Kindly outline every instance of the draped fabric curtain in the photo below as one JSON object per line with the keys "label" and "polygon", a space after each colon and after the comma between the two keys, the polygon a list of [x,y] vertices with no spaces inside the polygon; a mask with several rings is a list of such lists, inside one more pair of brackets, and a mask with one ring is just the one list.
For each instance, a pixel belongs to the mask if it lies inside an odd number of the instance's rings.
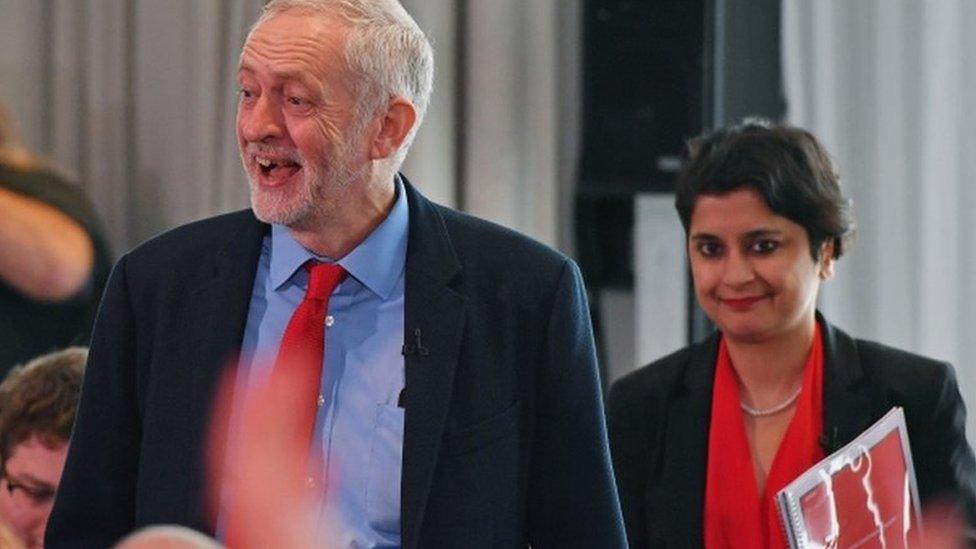
{"label": "draped fabric curtain", "polygon": [[[976,403],[976,306],[976,239],[970,238],[976,205],[976,116],[972,91],[976,82],[976,37],[968,28],[976,19],[976,3],[966,0],[919,1],[915,0],[783,0],[783,63],[789,122],[805,127],[823,139],[838,166],[845,192],[853,199],[858,225],[857,242],[837,266],[837,277],[825,285],[821,305],[827,316],[852,333],[952,362],[956,367],[963,395],[971,409]],[[976,441],[976,424],[970,414],[969,438]]]}
{"label": "draped fabric curtain", "polygon": [[571,219],[580,131],[580,0],[402,0],[431,38],[435,49],[437,75],[430,113],[404,166],[405,173],[418,179],[430,197],[512,228],[567,251],[572,251]]}
{"label": "draped fabric curtain", "polygon": [[247,192],[241,174],[233,130],[234,110],[234,61],[250,23],[259,11],[263,0],[188,0],[163,2],[120,0],[0,0],[0,99],[9,109],[25,142],[57,168],[72,175],[86,189],[101,216],[114,252],[120,253],[156,233],[183,222],[247,205]]}
{"label": "draped fabric curtain", "polygon": [[467,3],[467,61],[464,74],[467,101],[464,114],[467,130],[463,206],[472,212],[518,229],[554,246],[557,242],[557,195],[558,99],[557,2],[550,0],[495,0],[488,2],[475,0]]}
{"label": "draped fabric curtain", "polygon": [[[0,100],[9,110],[24,141],[57,168],[73,176],[86,189],[101,216],[114,252],[119,254],[155,234],[184,222],[247,206],[247,186],[236,151],[234,128],[236,59],[250,24],[256,17],[265,0],[0,0]],[[403,171],[431,198],[513,227],[550,244],[568,247],[569,206],[575,166],[577,57],[571,46],[579,39],[576,17],[579,0],[402,0],[434,42],[437,72],[433,102]]]}

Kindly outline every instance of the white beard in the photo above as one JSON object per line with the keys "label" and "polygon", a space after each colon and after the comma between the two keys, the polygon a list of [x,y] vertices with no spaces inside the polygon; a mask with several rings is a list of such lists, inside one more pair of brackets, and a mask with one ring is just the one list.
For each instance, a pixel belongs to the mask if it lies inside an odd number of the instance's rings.
{"label": "white beard", "polygon": [[242,153],[242,158],[249,181],[251,206],[257,218],[266,223],[294,226],[305,225],[314,220],[329,217],[330,213],[337,207],[343,193],[369,166],[355,170],[344,160],[351,156],[346,146],[337,147],[333,154],[334,162],[324,165],[313,162],[289,150],[303,168],[303,179],[300,185],[289,184],[279,188],[266,189],[259,186],[255,172],[249,168],[247,158],[252,157],[255,149],[261,150],[263,146],[257,145],[253,146],[249,145],[246,152]]}

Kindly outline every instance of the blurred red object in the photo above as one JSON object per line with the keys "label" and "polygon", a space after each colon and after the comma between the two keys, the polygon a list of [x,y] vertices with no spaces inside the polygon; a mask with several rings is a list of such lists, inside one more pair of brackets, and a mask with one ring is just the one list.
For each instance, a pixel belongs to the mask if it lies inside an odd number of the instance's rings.
{"label": "blurred red object", "polygon": [[305,403],[293,397],[300,392],[300,380],[292,376],[275,376],[275,383],[270,383],[248,394],[246,403],[231,415],[234,403],[236,374],[234,368],[227,368],[221,381],[211,422],[208,458],[208,480],[209,500],[223,526],[224,542],[229,549],[253,549],[273,547],[285,549],[327,548],[327,536],[320,530],[317,520],[317,505],[324,487],[316,486],[313,492],[305,482],[308,456],[307,437],[302,437],[298,431],[299,420],[306,411],[301,408]]}

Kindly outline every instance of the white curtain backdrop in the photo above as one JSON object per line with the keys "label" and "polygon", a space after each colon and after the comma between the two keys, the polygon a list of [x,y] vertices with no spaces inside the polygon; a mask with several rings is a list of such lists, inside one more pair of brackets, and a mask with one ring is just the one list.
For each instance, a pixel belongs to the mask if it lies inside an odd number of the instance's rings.
{"label": "white curtain backdrop", "polygon": [[493,0],[489,2],[475,0],[468,3],[467,27],[469,31],[466,70],[466,143],[464,205],[469,211],[532,235],[551,245],[556,245],[558,113],[556,13],[557,2],[553,0]]}
{"label": "white curtain backdrop", "polygon": [[[8,107],[25,143],[75,178],[87,190],[103,220],[114,252],[119,254],[155,234],[184,222],[247,206],[247,188],[236,151],[234,128],[236,59],[247,30],[265,0],[0,0],[0,101]],[[569,209],[576,157],[578,88],[578,0],[402,0],[434,42],[437,72],[433,102],[403,171],[431,198],[513,227],[550,244],[569,249]]]}
{"label": "white curtain backdrop", "polygon": [[853,334],[952,362],[956,367],[963,395],[970,408],[968,439],[976,442],[976,362],[976,239],[972,238],[976,208],[976,125],[976,36],[970,28],[976,21],[976,3],[969,0],[783,0],[783,71],[790,122],[807,128],[822,139],[839,167],[845,192],[853,199],[859,227],[856,244],[837,266],[838,276],[825,286],[821,306],[829,318]]}
{"label": "white curtain backdrop", "polygon": [[119,0],[0,0],[0,100],[9,108],[25,142],[60,169],[74,176],[89,194],[100,215],[115,254],[169,227],[218,212],[246,206],[247,192],[241,174],[233,130],[234,108],[234,63],[248,26],[260,9],[263,0],[175,0],[166,2]]}
{"label": "white curtain backdrop", "polygon": [[404,172],[416,179],[432,198],[515,229],[562,250],[572,251],[571,209],[578,154],[580,114],[580,0],[402,0],[434,43],[437,71],[431,111],[404,166]]}

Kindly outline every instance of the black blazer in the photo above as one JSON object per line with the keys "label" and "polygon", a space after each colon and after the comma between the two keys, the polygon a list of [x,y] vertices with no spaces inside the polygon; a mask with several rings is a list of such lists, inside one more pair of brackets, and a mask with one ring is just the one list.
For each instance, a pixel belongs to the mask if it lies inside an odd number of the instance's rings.
{"label": "black blazer", "polygon": [[[410,218],[405,278],[405,341],[412,342],[418,329],[427,352],[406,355],[405,424],[401,489],[401,530],[403,547],[624,547],[625,537],[611,469],[594,347],[581,277],[573,261],[514,232],[431,203],[406,184]],[[98,316],[75,431],[47,534],[48,547],[107,547],[136,527],[171,522],[213,532],[204,512],[203,448],[208,414],[220,367],[240,349],[262,238],[268,229],[248,210],[194,223],[162,235],[127,254],[115,267]]]}
{"label": "black blazer", "polygon": [[[707,340],[678,351],[632,373],[613,384],[608,401],[609,428],[614,467],[629,541],[632,548],[661,547],[701,547],[703,543],[703,519],[709,427],[714,373],[719,338],[717,332]],[[950,365],[871,342],[855,339],[818,317],[822,327],[824,350],[824,429],[833,450],[852,440],[895,405],[904,407],[920,496],[923,502],[939,496],[956,498],[971,524],[976,503],[976,462],[965,436],[965,409]]]}

